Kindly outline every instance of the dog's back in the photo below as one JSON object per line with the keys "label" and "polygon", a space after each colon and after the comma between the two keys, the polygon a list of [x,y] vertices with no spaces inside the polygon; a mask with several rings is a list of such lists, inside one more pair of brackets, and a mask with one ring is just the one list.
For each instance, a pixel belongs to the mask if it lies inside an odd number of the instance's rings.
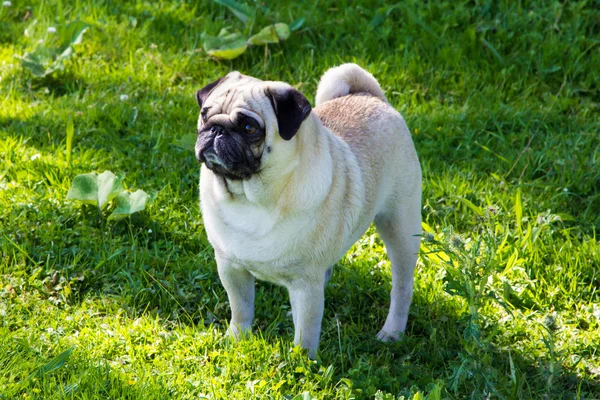
{"label": "dog's back", "polygon": [[[327,71],[322,77],[317,90],[316,101],[317,107],[313,110],[325,126],[349,145],[361,165],[362,173],[366,176],[379,178],[369,184],[381,186],[381,184],[410,188],[421,179],[419,163],[409,130],[402,116],[390,105],[376,80],[372,75],[355,64],[344,64]],[[382,182],[383,178],[389,182]]]}

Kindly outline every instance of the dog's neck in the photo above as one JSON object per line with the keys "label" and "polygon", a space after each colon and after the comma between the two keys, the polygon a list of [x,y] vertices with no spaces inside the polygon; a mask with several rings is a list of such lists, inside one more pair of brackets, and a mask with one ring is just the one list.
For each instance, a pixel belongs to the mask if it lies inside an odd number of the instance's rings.
{"label": "dog's neck", "polygon": [[230,200],[253,203],[257,206],[271,209],[278,208],[284,213],[291,211],[297,212],[301,210],[283,210],[284,205],[291,204],[301,205],[304,210],[308,211],[320,205],[326,197],[332,184],[333,168],[332,152],[333,141],[338,140],[322,123],[316,114],[311,113],[303,123],[293,140],[295,140],[295,151],[289,155],[266,167],[250,179],[242,181],[230,180],[225,180],[223,186],[229,192]]}
{"label": "dog's neck", "polygon": [[288,181],[280,196],[280,204],[299,204],[309,210],[319,206],[326,197],[332,184],[333,170],[331,151],[333,134],[323,126],[316,113],[311,113],[302,125],[296,136],[297,141],[294,164],[288,173]]}

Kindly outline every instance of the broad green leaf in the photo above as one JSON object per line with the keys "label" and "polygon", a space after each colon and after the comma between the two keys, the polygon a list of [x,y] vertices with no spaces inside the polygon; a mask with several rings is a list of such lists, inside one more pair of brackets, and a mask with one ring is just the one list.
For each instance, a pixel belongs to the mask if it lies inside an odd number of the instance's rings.
{"label": "broad green leaf", "polygon": [[278,43],[279,41],[274,25],[269,25],[256,34],[252,36],[248,39],[248,43],[252,45],[261,45],[269,43]]}
{"label": "broad green leaf", "polygon": [[40,45],[36,47],[34,51],[26,53],[21,58],[21,65],[33,75],[41,78],[56,71],[64,69],[64,61],[70,58],[74,53],[73,46],[79,44],[83,39],[83,35],[90,25],[82,21],[73,21],[58,30],[60,37],[60,43],[58,47],[51,48]]}
{"label": "broad green leaf", "polygon": [[67,195],[66,199],[71,200],[77,200],[89,204],[98,205],[98,194],[97,173],[90,173],[88,174],[81,174],[76,176],[73,181],[70,189]]}
{"label": "broad green leaf", "polygon": [[[83,34],[88,30],[89,26],[87,23],[80,21],[72,21],[60,32],[62,32],[61,36],[62,42],[59,48],[60,53],[56,58],[54,65],[50,68],[51,70],[62,69],[64,65],[63,62],[68,59],[74,54],[74,50],[73,46],[80,44],[83,39]],[[47,73],[54,72],[52,71]]]}
{"label": "broad green leaf", "polygon": [[225,46],[218,49],[214,49],[207,52],[210,55],[217,58],[230,60],[238,57],[246,51],[247,45],[240,46],[239,42],[238,44],[233,44],[230,46]]}
{"label": "broad green leaf", "polygon": [[275,30],[280,41],[283,41],[288,39],[290,35],[290,29],[288,25],[284,23],[278,23],[273,26],[275,26]]}
{"label": "broad green leaf", "polygon": [[255,10],[251,7],[245,4],[239,3],[233,0],[213,0],[218,4],[222,5],[226,7],[238,18],[247,25],[252,18],[253,20],[255,14]]}
{"label": "broad green leaf", "polygon": [[124,190],[119,178],[109,171],[106,171],[99,175],[96,173],[80,174],[75,177],[66,198],[81,201],[85,203],[97,205],[101,209],[105,207],[107,203]]}
{"label": "broad green leaf", "polygon": [[60,33],[60,43],[58,47],[50,48],[40,45],[32,52],[28,52],[20,58],[22,67],[31,72],[33,76],[43,77],[51,74],[56,71],[64,69],[64,61],[70,58],[74,53],[73,46],[81,43],[84,34],[90,25],[81,21],[73,21],[57,31]]}
{"label": "broad green leaf", "polygon": [[70,58],[74,53],[74,48],[73,46],[81,43],[84,33],[88,30],[88,25],[80,21],[75,21],[74,23],[70,23],[67,27],[67,32],[65,35],[64,41],[60,48],[61,53],[57,56],[53,66],[49,69],[62,69],[64,65],[64,61]]}
{"label": "broad green leaf", "polygon": [[97,177],[98,187],[98,204],[99,208],[103,208],[104,206],[121,192],[124,190],[120,179],[113,174],[113,173],[109,171],[105,171]]}
{"label": "broad green leaf", "polygon": [[40,377],[46,374],[56,370],[64,366],[70,357],[73,350],[73,346],[62,353],[56,356],[34,373],[35,376]]}
{"label": "broad green leaf", "polygon": [[23,68],[27,70],[33,75],[37,77],[41,77],[45,76],[45,68],[36,55],[31,53],[26,53],[20,60]]}
{"label": "broad green leaf", "polygon": [[22,67],[26,69],[31,72],[35,76],[39,77],[43,77],[48,74],[47,69],[53,62],[56,56],[55,51],[42,46],[38,46],[33,52],[29,52],[22,56],[20,59]]}
{"label": "broad green leaf", "polygon": [[69,47],[82,43],[83,35],[88,29],[90,25],[82,21],[77,20],[69,23],[63,28],[59,30],[61,40],[61,44],[59,47],[60,51],[63,52]]}
{"label": "broad green leaf", "polygon": [[148,197],[147,193],[142,190],[138,190],[132,193],[125,191],[121,192],[116,198],[115,203],[116,203],[116,207],[108,219],[120,219],[128,216],[134,213],[145,209]]}
{"label": "broad green leaf", "polygon": [[247,48],[247,40],[245,36],[238,32],[231,33],[230,34],[226,28],[223,28],[217,37],[205,34],[201,35],[204,42],[203,49],[211,56],[222,59],[233,59],[244,53]]}
{"label": "broad green leaf", "polygon": [[254,35],[248,39],[248,43],[252,45],[260,45],[270,43],[277,43],[280,41],[286,40],[290,34],[290,29],[287,24],[281,23],[276,23],[278,24],[268,26],[264,28],[258,33]]}
{"label": "broad green leaf", "polygon": [[50,67],[50,69],[54,69],[55,70],[62,67],[64,65],[63,62],[64,61],[70,58],[74,53],[74,51],[72,47],[68,47],[57,56],[55,62]]}

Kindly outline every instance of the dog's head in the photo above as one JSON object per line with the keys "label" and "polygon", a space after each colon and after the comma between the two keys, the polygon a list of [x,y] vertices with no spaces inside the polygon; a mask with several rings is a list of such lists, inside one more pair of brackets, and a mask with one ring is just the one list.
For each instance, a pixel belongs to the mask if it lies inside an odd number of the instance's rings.
{"label": "dog's head", "polygon": [[248,179],[261,170],[266,159],[284,142],[292,140],[311,111],[311,107],[308,101],[299,91],[284,83],[278,82],[266,82],[236,72],[232,72],[199,90],[196,94],[197,101],[201,109],[198,124],[198,137],[195,148],[196,156],[199,162],[203,162],[214,173],[227,179],[240,180]]}

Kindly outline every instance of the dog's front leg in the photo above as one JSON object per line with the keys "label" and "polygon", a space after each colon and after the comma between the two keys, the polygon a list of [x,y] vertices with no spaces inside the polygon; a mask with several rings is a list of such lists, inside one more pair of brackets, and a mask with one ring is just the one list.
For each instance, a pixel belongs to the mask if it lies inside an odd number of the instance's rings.
{"label": "dog's front leg", "polygon": [[303,280],[298,280],[289,285],[288,290],[289,291],[295,329],[294,343],[304,348],[309,350],[308,354],[311,359],[315,359],[318,347],[324,307],[324,281],[314,282],[307,282]]}
{"label": "dog's front leg", "polygon": [[238,339],[241,333],[251,330],[254,314],[255,282],[255,278],[247,270],[240,266],[236,265],[217,255],[217,261],[219,276],[222,283],[228,295],[231,309],[231,319],[228,333]]}

